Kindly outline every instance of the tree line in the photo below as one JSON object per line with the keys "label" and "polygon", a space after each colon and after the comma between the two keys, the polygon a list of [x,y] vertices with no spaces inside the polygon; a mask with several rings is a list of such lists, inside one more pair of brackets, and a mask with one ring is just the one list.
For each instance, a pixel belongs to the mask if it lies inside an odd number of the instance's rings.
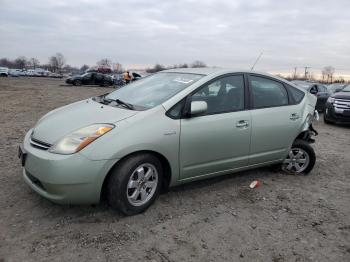
{"label": "tree line", "polygon": [[345,79],[341,76],[335,77],[335,68],[332,66],[326,66],[322,68],[320,77],[316,77],[314,73],[313,73],[308,70],[312,67],[303,67],[304,71],[301,75],[297,73],[297,69],[295,66],[294,71],[290,76],[285,77],[281,75],[278,75],[285,78],[288,80],[300,80],[319,81],[319,82],[327,84],[332,83],[346,83]]}
{"label": "tree line", "polygon": [[168,69],[181,68],[198,68],[207,67],[205,63],[201,61],[197,60],[190,64],[185,63],[183,64],[176,64],[171,66],[167,66],[167,67],[163,65],[159,64],[155,64],[152,68],[147,68],[146,71],[148,73],[154,73]]}
{"label": "tree line", "polygon": [[60,73],[65,67],[68,68],[72,68],[68,65],[66,65],[66,59],[63,54],[58,52],[48,58],[48,62],[42,65],[38,59],[33,57],[28,59],[28,58],[24,56],[20,56],[13,60],[6,58],[1,58],[0,61],[0,66],[7,67],[11,69],[31,69],[42,68],[52,71],[50,72],[55,72]]}

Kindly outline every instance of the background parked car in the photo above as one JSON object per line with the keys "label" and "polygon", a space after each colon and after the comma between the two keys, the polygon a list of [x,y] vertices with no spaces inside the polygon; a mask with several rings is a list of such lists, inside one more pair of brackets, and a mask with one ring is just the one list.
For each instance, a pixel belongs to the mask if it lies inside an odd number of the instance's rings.
{"label": "background parked car", "polygon": [[8,77],[9,73],[9,69],[6,67],[0,67],[0,77]]}
{"label": "background parked car", "polygon": [[326,86],[322,84],[318,83],[309,82],[305,81],[301,81],[295,80],[297,81],[291,81],[295,84],[313,94],[317,96],[317,99],[316,110],[320,112],[323,112],[325,108],[325,104],[330,94],[328,91]]}
{"label": "background parked car", "polygon": [[85,85],[92,85],[109,86],[114,84],[114,80],[111,76],[100,73],[93,72],[89,72],[81,75],[77,75],[72,77],[67,78],[66,83],[68,84],[72,84],[76,86]]}
{"label": "background parked car", "polygon": [[328,85],[327,88],[328,92],[332,94],[338,92],[342,91],[347,85],[348,84],[340,83],[333,83],[335,84]]}
{"label": "background parked car", "polygon": [[63,75],[62,74],[49,72],[48,77],[53,78],[63,78]]}
{"label": "background parked car", "polygon": [[22,75],[22,70],[20,69],[9,69],[9,75],[13,77],[18,77]]}
{"label": "background parked car", "polygon": [[350,123],[350,85],[346,85],[342,90],[342,91],[334,93],[329,97],[327,101],[326,106],[324,117],[324,122],[329,124],[332,123]]}

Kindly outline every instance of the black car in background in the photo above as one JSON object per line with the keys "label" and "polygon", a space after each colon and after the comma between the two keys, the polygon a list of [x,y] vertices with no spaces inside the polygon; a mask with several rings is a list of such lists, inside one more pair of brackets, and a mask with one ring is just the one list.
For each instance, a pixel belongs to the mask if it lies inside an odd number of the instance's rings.
{"label": "black car in background", "polygon": [[350,125],[350,85],[348,85],[341,90],[343,91],[337,92],[335,93],[330,96],[327,101],[324,116],[324,122],[327,123],[349,123]]}
{"label": "black car in background", "polygon": [[325,108],[325,105],[327,100],[330,95],[325,85],[317,83],[308,82],[304,81],[291,81],[295,84],[313,94],[318,97],[317,98],[316,110],[320,112],[324,112]]}
{"label": "black car in background", "polygon": [[66,81],[67,84],[72,84],[76,86],[85,85],[92,85],[109,86],[114,84],[114,81],[112,77],[108,75],[100,73],[94,72],[88,72],[81,75],[76,75],[68,78]]}

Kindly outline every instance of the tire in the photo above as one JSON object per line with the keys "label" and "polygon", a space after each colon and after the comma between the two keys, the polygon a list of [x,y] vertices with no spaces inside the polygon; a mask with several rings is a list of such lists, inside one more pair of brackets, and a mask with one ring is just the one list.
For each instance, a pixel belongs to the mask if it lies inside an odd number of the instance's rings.
{"label": "tire", "polygon": [[82,84],[83,83],[79,80],[75,80],[73,83],[74,86],[81,86]]}
{"label": "tire", "polygon": [[294,141],[289,153],[284,161],[282,165],[282,170],[289,174],[296,175],[307,175],[313,168],[315,164],[316,160],[316,156],[313,148],[306,141],[298,139]]}
{"label": "tire", "polygon": [[109,82],[107,81],[103,81],[102,86],[104,87],[108,87],[109,86]]}
{"label": "tire", "polygon": [[334,123],[326,119],[326,114],[325,112],[323,116],[324,122],[324,123],[328,124],[332,124]]}
{"label": "tire", "polygon": [[[162,183],[163,173],[162,165],[159,159],[151,154],[146,153],[142,154],[139,154],[126,158],[113,169],[108,181],[107,188],[107,201],[111,207],[120,211],[126,215],[134,215],[145,211],[150,206],[151,206],[159,194]],[[148,180],[146,176],[150,170],[150,175]],[[144,175],[143,179],[141,179],[142,171]],[[146,187],[148,183],[150,187]]]}

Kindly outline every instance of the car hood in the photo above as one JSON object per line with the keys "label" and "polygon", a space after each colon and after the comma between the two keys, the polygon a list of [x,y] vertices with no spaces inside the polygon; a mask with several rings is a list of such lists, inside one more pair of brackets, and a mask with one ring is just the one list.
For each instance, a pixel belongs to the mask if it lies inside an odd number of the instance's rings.
{"label": "car hood", "polygon": [[334,98],[345,99],[350,99],[350,92],[339,92],[332,94],[333,99]]}
{"label": "car hood", "polygon": [[50,112],[41,118],[33,129],[32,137],[46,143],[53,144],[62,137],[76,130],[89,125],[99,123],[115,123],[117,122],[133,116],[139,112],[100,104],[90,99],[71,104],[54,110]]}

